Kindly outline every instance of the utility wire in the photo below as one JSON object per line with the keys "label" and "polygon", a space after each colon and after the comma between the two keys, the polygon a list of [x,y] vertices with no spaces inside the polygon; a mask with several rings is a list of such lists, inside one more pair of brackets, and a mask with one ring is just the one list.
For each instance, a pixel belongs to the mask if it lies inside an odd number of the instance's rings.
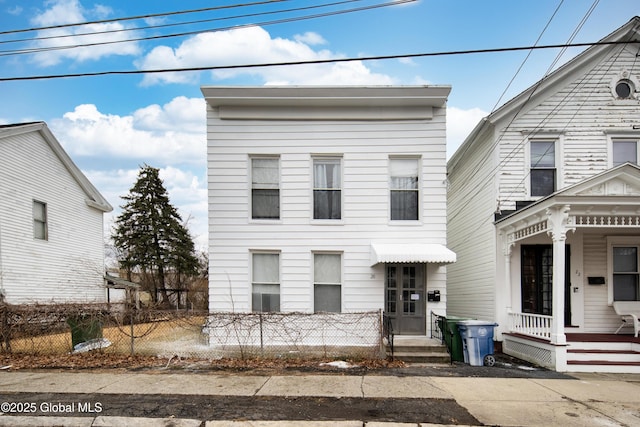
{"label": "utility wire", "polygon": [[[594,0],[594,2],[573,31],[568,40],[547,69],[542,78],[532,86],[529,95],[526,100],[522,103],[509,122],[487,151],[483,158],[467,180],[467,186],[463,186],[459,191],[475,190],[470,196],[465,197],[467,201],[465,205],[484,188],[476,183],[472,187],[473,178],[484,165],[492,156],[492,153],[501,142],[504,136],[520,114],[535,94],[540,86],[555,66],[563,54],[577,35],[580,30],[599,2],[599,0]],[[554,114],[555,108],[540,122],[529,136],[524,138],[508,153],[504,157],[500,156],[500,160],[486,176],[486,180],[493,179],[495,175],[506,163],[512,159],[521,148],[527,140],[531,138],[537,134],[546,120]],[[465,209],[463,208],[453,215],[452,219],[458,216]],[[627,44],[624,41],[616,44]],[[597,42],[592,45],[597,45]],[[526,179],[527,175],[522,180]]]}
{"label": "utility wire", "polygon": [[449,56],[471,54],[494,53],[519,51],[533,49],[539,50],[572,47],[584,47],[595,46],[628,44],[628,41],[617,41],[564,44],[559,44],[535,46],[500,48],[422,53],[373,56],[304,61],[294,61],[271,63],[261,63],[237,65],[210,66],[164,69],[136,70],[116,70],[81,73],[58,74],[31,76],[0,77],[0,81],[16,81],[84,77],[111,75],[126,75],[181,72],[239,69],[283,66],[308,65],[362,61],[385,60],[394,59],[424,57]]}
{"label": "utility wire", "polygon": [[[60,39],[74,37],[91,36],[144,30],[165,28],[178,26],[199,24],[211,22],[255,17],[283,13],[287,13],[326,7],[336,6],[348,3],[363,1],[361,0],[345,0],[334,2],[309,6],[254,13],[213,18],[152,25],[137,27],[133,27],[87,32],[66,34],[6,40],[0,40],[0,44],[28,42],[55,39]],[[72,24],[75,25],[89,25],[87,24]]]}
{"label": "utility wire", "polygon": [[197,9],[168,12],[152,14],[148,14],[128,17],[115,18],[77,23],[62,24],[56,25],[13,30],[0,31],[0,35],[38,31],[45,30],[82,26],[93,24],[111,23],[113,22],[144,19],[169,16],[182,14],[199,13],[209,11],[220,10],[253,6],[265,5],[265,4],[285,2],[290,0],[266,0],[249,3],[245,3]]}
{"label": "utility wire", "polygon": [[321,18],[331,16],[368,10],[414,2],[418,0],[397,0],[389,2],[349,9],[334,11],[298,17],[286,18],[270,21],[211,29],[203,30],[199,30],[170,34],[152,36],[129,39],[90,43],[76,45],[60,46],[16,50],[0,51],[0,57],[5,56],[28,54],[80,48],[141,41],[180,37],[208,32],[221,31],[259,26],[267,26],[304,20]]}

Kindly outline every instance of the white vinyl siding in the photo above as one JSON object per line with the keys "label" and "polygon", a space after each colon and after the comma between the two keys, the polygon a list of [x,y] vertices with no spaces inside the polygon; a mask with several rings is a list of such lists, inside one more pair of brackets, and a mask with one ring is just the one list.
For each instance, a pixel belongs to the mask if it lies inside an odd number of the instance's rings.
{"label": "white vinyl siding", "polygon": [[[0,221],[1,226],[0,247],[2,283],[7,300],[11,303],[24,303],[62,301],[86,302],[105,301],[104,268],[103,212],[87,205],[87,195],[41,135],[34,131],[19,134],[0,139],[0,159],[4,160],[0,173]],[[46,225],[48,242],[34,238],[34,201],[46,201]]]}
{"label": "white vinyl siding", "polygon": [[[373,240],[394,242],[415,241],[446,244],[445,109],[433,108],[433,119],[423,120],[221,120],[217,110],[208,106],[208,144],[210,251],[210,307],[214,310],[250,311],[250,291],[247,287],[247,246],[254,250],[278,250],[280,254],[281,276],[280,280],[281,311],[314,312],[313,253],[340,251],[342,264],[341,303],[343,313],[384,309],[384,265],[370,266],[370,245]],[[274,224],[247,220],[250,207],[246,192],[247,156],[253,153],[280,157],[280,221]],[[418,225],[394,225],[389,223],[389,156],[422,157],[419,171],[421,191],[428,202],[421,204],[419,213],[422,223]],[[314,220],[313,215],[313,159],[333,158],[340,152],[342,210],[340,220]],[[428,284],[445,295],[445,267],[428,266]]]}
{"label": "white vinyl siding", "polygon": [[493,214],[496,210],[496,179],[494,174],[495,156],[483,152],[491,147],[492,139],[488,138],[469,151],[457,162],[450,163],[448,178],[448,204],[447,208],[449,216],[447,227],[448,247],[457,254],[457,262],[447,266],[447,315],[490,320],[495,320],[496,312],[496,240]]}

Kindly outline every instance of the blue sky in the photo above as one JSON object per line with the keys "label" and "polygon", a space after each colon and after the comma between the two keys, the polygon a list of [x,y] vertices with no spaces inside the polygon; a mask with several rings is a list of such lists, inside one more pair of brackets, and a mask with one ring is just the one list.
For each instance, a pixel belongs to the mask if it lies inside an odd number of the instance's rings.
{"label": "blue sky", "polygon": [[[261,12],[274,12],[337,2],[291,0],[211,11],[25,32],[0,34],[0,78],[85,73],[102,71],[162,69],[391,55],[528,46],[535,44],[560,44],[568,42],[578,28],[573,43],[597,41],[640,13],[640,2],[633,0],[444,1],[418,1],[367,10],[269,25],[264,22],[394,2],[390,0],[364,0],[307,10],[258,16]],[[499,98],[524,60],[528,52],[492,53],[289,67],[182,73],[84,77],[22,81],[0,81],[0,124],[39,120],[46,121],[65,149],[116,209],[106,220],[107,225],[119,211],[120,199],[134,183],[139,166],[144,163],[160,168],[172,201],[188,221],[199,247],[205,247],[207,223],[205,106],[200,91],[200,85],[326,84],[399,85],[428,84],[453,86],[448,103],[448,154],[452,154],[471,129],[493,109],[541,78],[558,54],[558,49],[533,52],[503,97]],[[258,1],[184,1],[0,0],[0,31],[7,32],[15,30],[212,7],[254,3]],[[47,47],[119,41],[184,32],[201,32],[185,36],[42,51]],[[560,60],[559,65],[577,54],[580,49],[569,49]],[[214,19],[218,21],[150,28],[154,26]],[[256,26],[212,32],[245,24]],[[85,37],[77,34],[102,32]],[[578,27],[593,7],[583,26]]]}

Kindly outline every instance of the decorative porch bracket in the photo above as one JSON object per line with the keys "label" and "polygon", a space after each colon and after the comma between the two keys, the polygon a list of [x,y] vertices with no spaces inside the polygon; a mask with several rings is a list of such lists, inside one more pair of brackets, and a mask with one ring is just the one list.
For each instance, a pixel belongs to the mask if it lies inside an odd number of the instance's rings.
{"label": "decorative porch bracket", "polygon": [[570,205],[564,205],[546,209],[547,222],[548,226],[547,233],[552,239],[553,245],[552,315],[551,332],[551,343],[562,345],[566,344],[566,336],[564,332],[565,282],[565,249],[566,235],[568,231],[575,231],[575,227],[574,218],[569,218]]}

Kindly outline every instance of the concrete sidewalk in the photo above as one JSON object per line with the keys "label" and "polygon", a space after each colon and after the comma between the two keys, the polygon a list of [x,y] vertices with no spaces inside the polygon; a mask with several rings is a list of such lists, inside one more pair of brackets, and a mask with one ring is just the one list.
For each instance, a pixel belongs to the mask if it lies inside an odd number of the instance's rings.
{"label": "concrete sidewalk", "polygon": [[[188,419],[129,418],[98,416],[31,417],[15,415],[16,403],[12,393],[49,393],[55,395],[64,393],[175,396],[252,396],[366,398],[453,399],[483,425],[512,426],[548,426],[552,425],[575,426],[640,426],[640,376],[583,374],[575,375],[575,379],[506,378],[436,377],[413,376],[405,377],[377,375],[310,375],[272,376],[219,374],[169,373],[38,372],[0,372],[0,403],[9,402],[14,404],[14,415],[0,415],[0,426],[30,425],[99,426],[125,425],[144,426],[201,426],[213,427],[234,426],[315,426],[362,427],[392,426],[398,424],[358,421],[241,421],[237,422]],[[408,427],[417,424],[402,424]]]}

